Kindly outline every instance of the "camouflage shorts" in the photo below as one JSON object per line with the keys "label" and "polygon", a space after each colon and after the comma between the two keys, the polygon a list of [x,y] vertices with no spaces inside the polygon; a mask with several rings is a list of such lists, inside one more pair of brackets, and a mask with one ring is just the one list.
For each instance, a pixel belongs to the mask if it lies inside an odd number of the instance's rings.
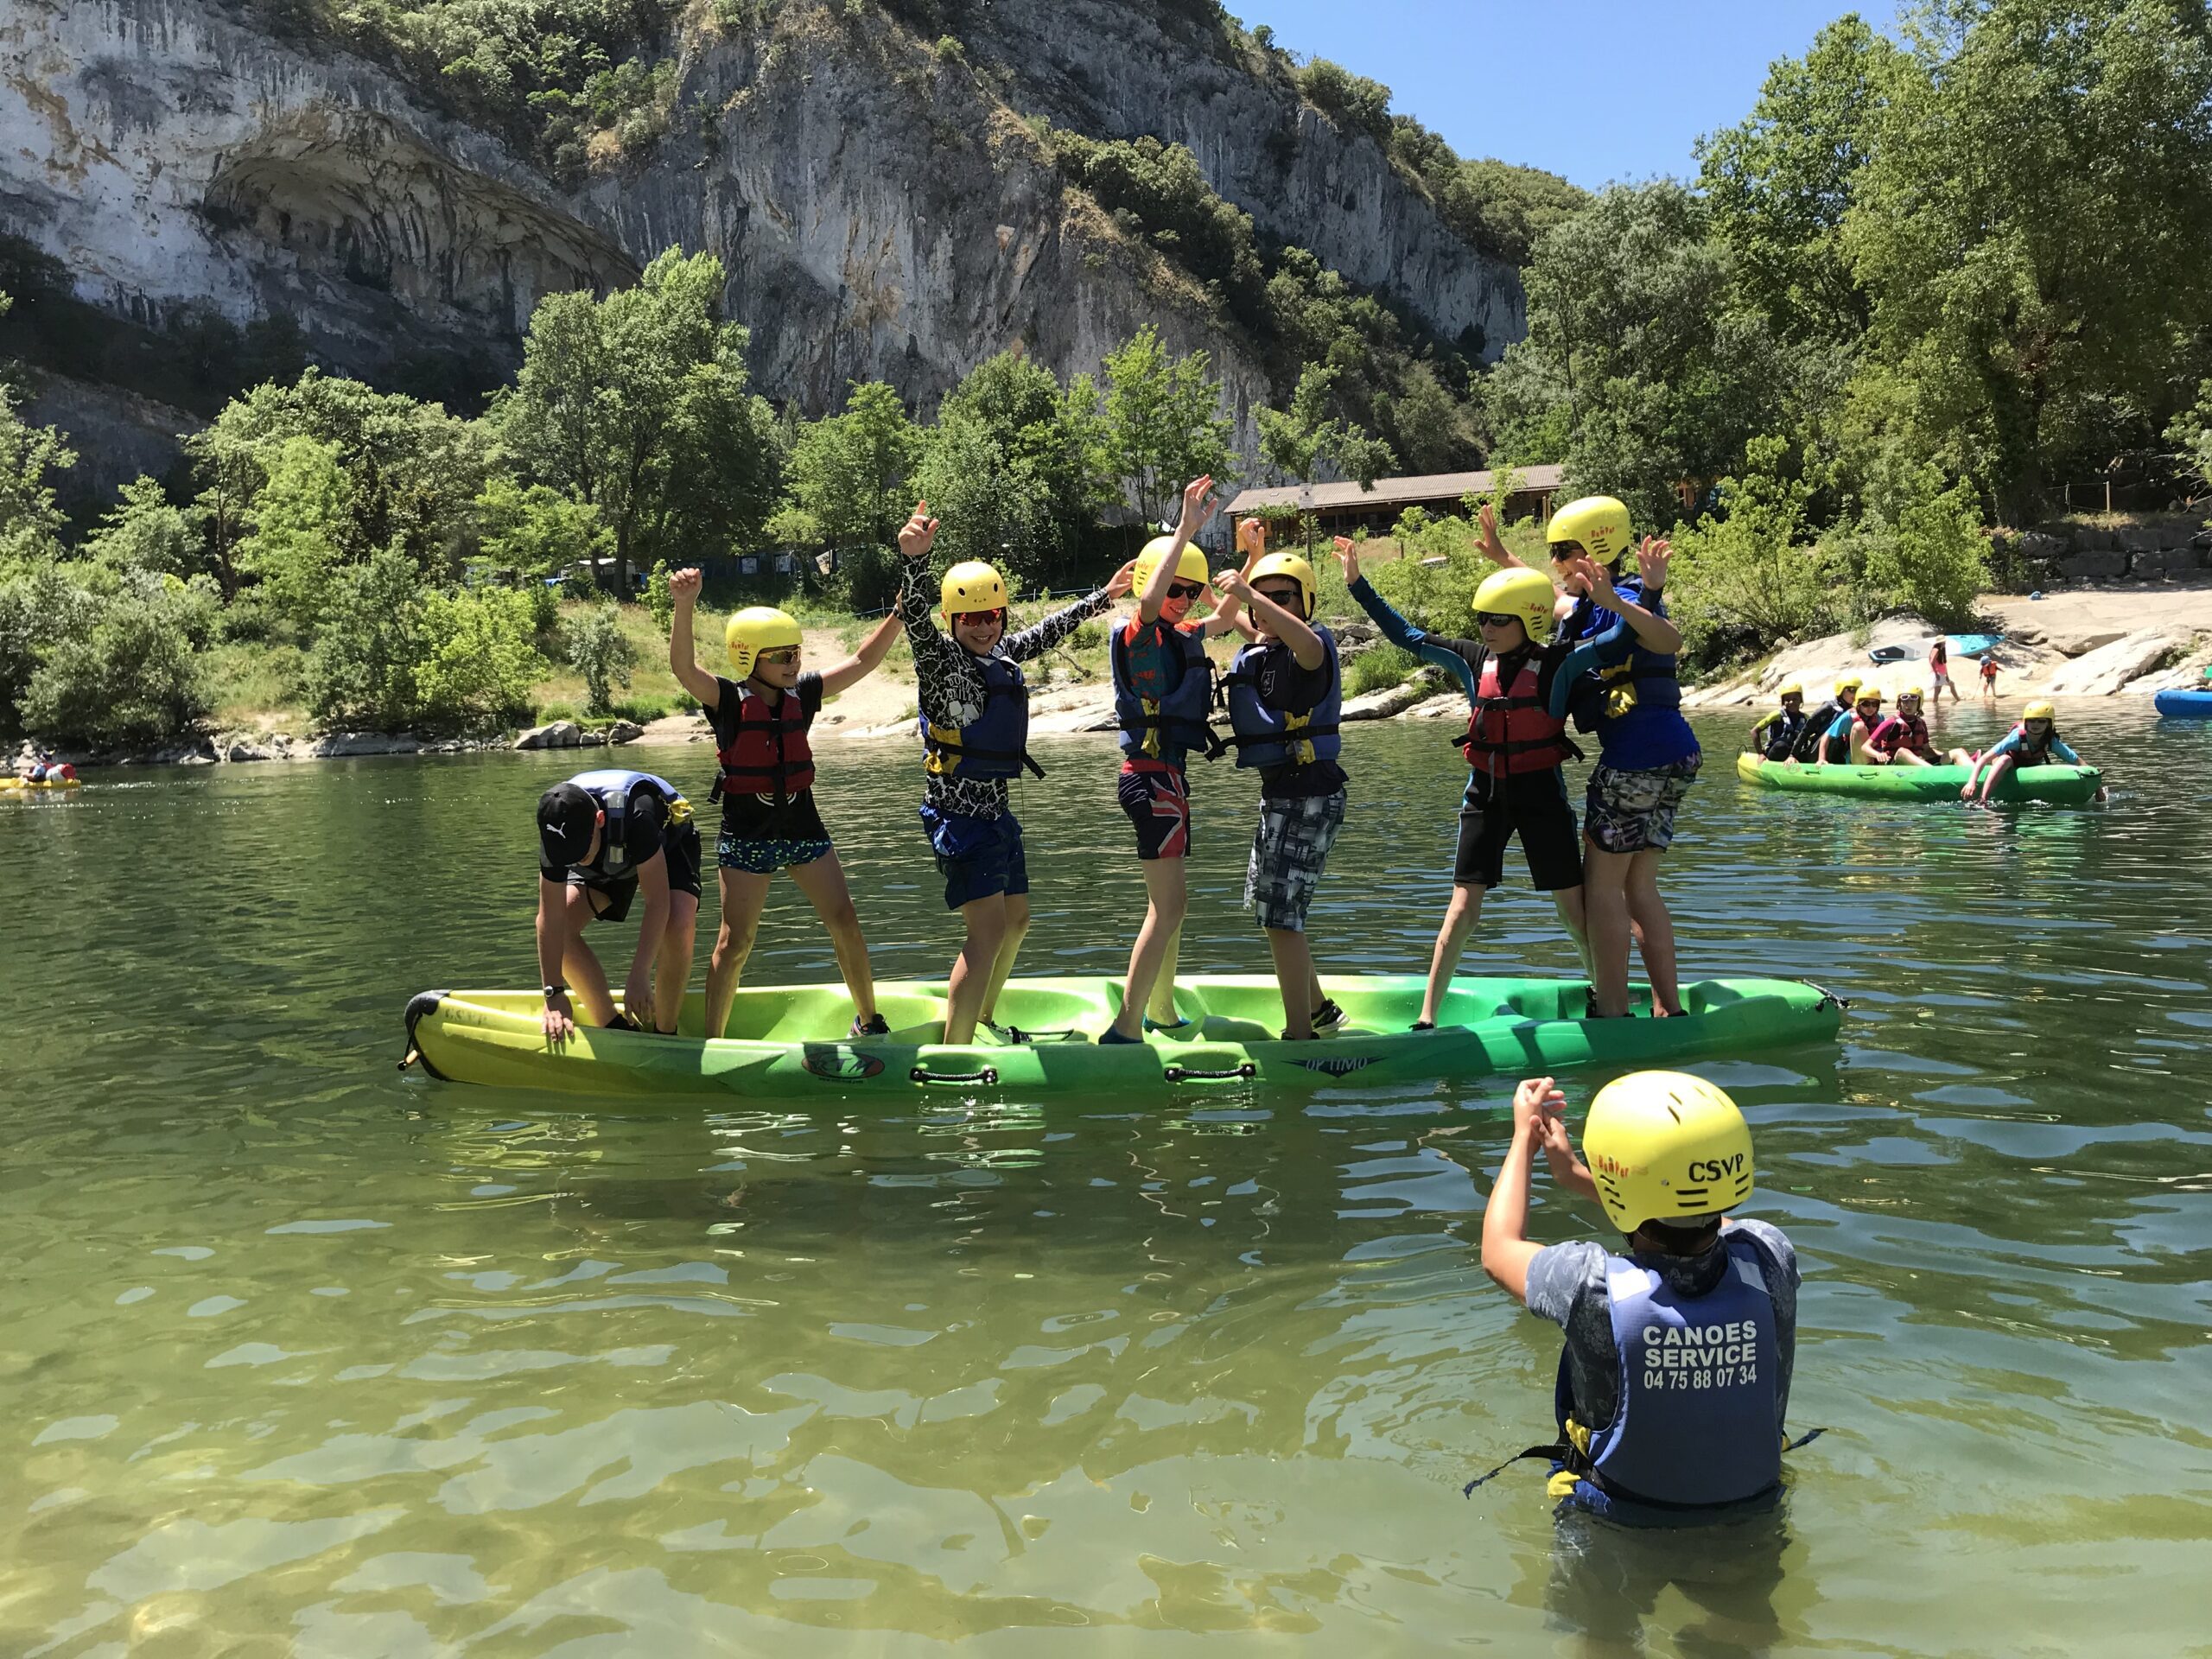
{"label": "camouflage shorts", "polygon": [[1263,929],[1302,932],[1319,879],[1345,814],[1347,794],[1341,788],[1330,795],[1262,800],[1260,818],[1249,862],[1243,903]]}
{"label": "camouflage shorts", "polygon": [[1621,771],[1599,763],[1590,772],[1586,801],[1585,831],[1591,842],[1602,851],[1617,854],[1665,850],[1672,842],[1676,810],[1700,770],[1702,753],[1694,753],[1684,760],[1649,770]]}

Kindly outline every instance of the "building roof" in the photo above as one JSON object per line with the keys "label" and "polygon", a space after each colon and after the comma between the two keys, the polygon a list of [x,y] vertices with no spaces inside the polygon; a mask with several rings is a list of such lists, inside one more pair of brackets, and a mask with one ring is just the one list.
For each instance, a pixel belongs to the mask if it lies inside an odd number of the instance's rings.
{"label": "building roof", "polygon": [[[1363,508],[1378,509],[1457,499],[1469,493],[1486,494],[1496,487],[1495,473],[1486,470],[1376,480],[1372,490],[1363,491],[1357,482],[1326,483],[1312,485],[1313,508],[1318,511]],[[1245,490],[1226,509],[1230,515],[1252,512],[1268,506],[1298,506],[1304,486],[1291,486]],[[1557,464],[1516,468],[1522,492],[1548,492],[1559,488],[1564,469]]]}

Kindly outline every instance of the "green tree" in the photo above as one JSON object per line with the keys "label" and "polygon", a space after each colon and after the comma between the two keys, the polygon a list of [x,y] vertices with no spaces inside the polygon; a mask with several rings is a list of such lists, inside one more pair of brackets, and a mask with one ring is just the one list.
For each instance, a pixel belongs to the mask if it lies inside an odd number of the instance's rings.
{"label": "green tree", "polygon": [[1294,480],[1308,480],[1325,464],[1359,483],[1363,489],[1371,488],[1376,477],[1396,464],[1389,447],[1333,411],[1332,390],[1338,372],[1316,363],[1305,368],[1287,410],[1261,409],[1257,414],[1263,459]]}
{"label": "green tree", "polygon": [[1103,361],[1106,385],[1101,438],[1105,465],[1128,499],[1150,522],[1173,522],[1182,486],[1197,477],[1211,474],[1224,484],[1231,478],[1233,423],[1222,409],[1222,385],[1208,375],[1208,353],[1198,350],[1179,358],[1166,350],[1154,327],[1147,325]]}
{"label": "green tree", "polygon": [[189,583],[148,572],[130,572],[114,578],[111,591],[86,593],[67,607],[77,613],[51,636],[22,696],[21,716],[27,726],[54,741],[107,750],[165,741],[185,731],[209,707],[200,656],[213,629],[218,602],[216,588],[204,577]]}
{"label": "green tree", "polygon": [[595,716],[610,714],[614,690],[629,687],[636,658],[634,646],[620,627],[616,608],[610,604],[590,605],[571,615],[563,627],[563,654],[586,681],[587,713]]}
{"label": "green tree", "polygon": [[420,594],[414,632],[418,655],[411,677],[412,700],[406,722],[429,731],[488,735],[531,716],[531,689],[549,666],[533,645],[534,621],[528,597],[515,592],[489,589],[458,594],[429,591]]}
{"label": "green tree", "polygon": [[73,467],[77,456],[56,429],[31,427],[20,417],[13,389],[0,384],[0,568],[51,558],[59,551],[59,536],[66,520],[48,477]]}
{"label": "green tree", "polygon": [[852,385],[844,413],[803,426],[793,444],[787,474],[796,505],[811,518],[820,533],[838,547],[890,546],[913,504],[908,480],[920,457],[925,435],[912,423],[894,389],[882,381]]}
{"label": "green tree", "polygon": [[416,710],[416,670],[423,654],[421,635],[419,578],[412,560],[402,550],[389,546],[338,575],[324,624],[308,655],[305,689],[310,709],[323,728],[365,728],[379,730],[404,730]]}
{"label": "green tree", "polygon": [[595,561],[612,556],[613,538],[593,505],[571,499],[543,485],[521,485],[510,475],[495,474],[475,500],[483,557],[496,569],[512,570],[524,577],[542,578],[577,564],[590,569]]}
{"label": "green tree", "polygon": [[1789,446],[1783,438],[1765,435],[1750,440],[1739,474],[1722,480],[1718,492],[1723,512],[1703,515],[1694,527],[1677,529],[1674,537],[1675,561],[1668,582],[1671,613],[1683,631],[1687,654],[1700,663],[1772,649],[1785,639],[1805,638],[1841,624],[1847,597],[1815,546],[1808,520],[1813,487],[1788,468]]}
{"label": "green tree", "polygon": [[[989,470],[1019,481],[1012,486],[1026,503],[1042,494],[1043,517],[1026,504],[1019,514],[1029,525],[1024,546],[1033,575],[1074,553],[1113,496],[1113,481],[1106,469],[1097,393],[1089,375],[1077,375],[1064,390],[1050,370],[1008,351],[979,364],[943,402],[939,423],[971,425],[996,454]],[[925,477],[940,476],[942,469],[925,467]],[[918,492],[936,505],[938,498],[924,489]]]}
{"label": "green tree", "polygon": [[257,578],[266,605],[303,637],[311,634],[328,601],[332,578],[343,559],[340,543],[351,522],[348,484],[334,447],[304,435],[287,438],[269,461],[266,480],[254,499],[249,534],[238,546],[237,563],[241,572]]}
{"label": "green tree", "polygon": [[718,320],[725,273],[718,258],[670,249],[651,263],[637,286],[597,299],[582,291],[549,295],[533,314],[516,384],[498,398],[488,418],[526,477],[594,506],[613,537],[616,583],[626,594],[632,566],[676,550],[694,552],[745,544],[756,535],[774,499],[773,421],[764,402],[747,393],[746,329]]}
{"label": "green tree", "polygon": [[159,481],[143,475],[122,486],[118,502],[87,538],[83,550],[88,558],[118,570],[135,570],[184,577],[200,572],[206,563],[203,543],[187,512],[171,504]]}
{"label": "green tree", "polygon": [[955,408],[932,430],[915,481],[917,492],[941,521],[936,555],[946,563],[980,558],[1001,566],[1008,575],[1037,576],[1045,561],[1039,556],[1055,538],[1052,493],[1046,479],[1003,442],[989,423]]}

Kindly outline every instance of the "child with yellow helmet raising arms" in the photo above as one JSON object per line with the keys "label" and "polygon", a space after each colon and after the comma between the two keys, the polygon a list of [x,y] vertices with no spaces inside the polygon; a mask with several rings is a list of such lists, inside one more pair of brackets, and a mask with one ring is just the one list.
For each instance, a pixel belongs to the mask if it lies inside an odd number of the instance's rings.
{"label": "child with yellow helmet raising arms", "polygon": [[1129,588],[1134,565],[1125,565],[1112,581],[1018,632],[1008,633],[1008,596],[1002,573],[984,561],[964,561],[947,569],[938,588],[944,632],[932,619],[928,590],[931,554],[939,526],[921,501],[897,538],[907,563],[895,607],[912,648],[925,753],[925,798],[919,812],[945,883],[945,905],[963,916],[966,939],[949,980],[944,1042],[957,1046],[971,1042],[978,1020],[993,1030],[996,1002],[1029,927],[1028,880],[1021,826],[1009,808],[1009,783],[1025,769],[1044,775],[1026,749],[1030,694],[1020,664],[1054,647]]}
{"label": "child with yellow helmet raising arms", "polygon": [[[1565,1338],[1554,1398],[1560,1436],[1550,1491],[1563,1512],[1576,1509],[1629,1525],[1698,1525],[1771,1501],[1778,1493],[1794,1356],[1799,1272],[1790,1241],[1773,1225],[1727,1215],[1751,1196],[1754,1173],[1752,1139],[1739,1109],[1719,1087],[1688,1073],[1646,1071],[1608,1083],[1591,1102],[1578,1159],[1560,1114],[1566,1102],[1549,1077],[1523,1080],[1514,1095],[1514,1135],[1484,1208],[1481,1253],[1485,1273],[1535,1314],[1560,1325]],[[1541,1247],[1527,1238],[1530,1172],[1540,1151],[1560,1189],[1598,1205],[1624,1238],[1619,1249],[1588,1241]]]}
{"label": "child with yellow helmet raising arms", "polygon": [[674,607],[670,650],[671,670],[708,715],[716,743],[719,772],[712,795],[723,807],[717,849],[721,919],[707,980],[705,1036],[721,1036],[774,872],[787,868],[830,933],[838,967],[855,1005],[852,1036],[884,1035],[888,1028],[877,1012],[867,949],[843,872],[813,797],[815,771],[808,733],[825,698],[859,682],[880,665],[901,626],[895,613],[884,619],[851,657],[822,671],[801,671],[802,634],[797,620],[779,608],[741,608],[726,624],[726,643],[734,679],[710,674],[696,661],[692,621],[702,573],[688,568],[671,576]]}

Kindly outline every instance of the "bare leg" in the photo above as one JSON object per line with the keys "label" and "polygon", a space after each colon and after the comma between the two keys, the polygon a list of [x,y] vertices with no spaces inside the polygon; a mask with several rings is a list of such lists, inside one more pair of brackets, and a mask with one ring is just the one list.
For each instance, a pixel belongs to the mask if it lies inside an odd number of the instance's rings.
{"label": "bare leg", "polygon": [[1658,890],[1657,877],[1662,852],[1647,849],[1632,855],[1627,874],[1626,892],[1629,912],[1638,933],[1638,946],[1652,989],[1655,1014],[1676,1015],[1682,1012],[1678,985],[1675,935],[1670,915]]}
{"label": "bare leg", "polygon": [[960,908],[966,929],[963,948],[950,975],[943,1041],[949,1046],[963,1046],[971,1042],[979,1012],[989,991],[991,975],[1001,949],[1007,925],[1007,899],[1001,893],[975,899]]}
{"label": "bare leg", "polygon": [[656,963],[654,1029],[668,1034],[676,1033],[693,963],[699,899],[687,892],[671,893],[671,912],[663,936]]}
{"label": "bare leg", "polygon": [[[1122,1007],[1112,1029],[1132,1039],[1141,1036],[1141,1021],[1149,1003],[1159,1023],[1173,1021],[1172,997],[1180,929],[1187,910],[1187,887],[1184,861],[1179,858],[1140,861],[1148,899],[1147,911],[1131,954]],[[1165,981],[1167,1017],[1160,1021],[1157,988]]]}
{"label": "bare leg", "polygon": [[1309,943],[1302,931],[1265,929],[1281,994],[1285,1017],[1285,1034],[1287,1040],[1306,1040],[1313,1039],[1312,1012],[1317,1002],[1308,1000],[1316,982]]}
{"label": "bare leg", "polygon": [[711,956],[706,993],[705,1022],[702,1035],[710,1039],[721,1038],[726,1031],[733,1000],[754,941],[771,880],[767,874],[725,868],[720,868],[721,923]]}
{"label": "bare leg", "polygon": [[1586,928],[1583,887],[1578,885],[1573,887],[1554,890],[1551,895],[1560,918],[1573,945],[1586,977],[1591,974],[1591,953]]}
{"label": "bare leg", "polygon": [[1181,924],[1179,919],[1168,939],[1160,970],[1155,978],[1147,1001],[1147,1013],[1156,1026],[1173,1027],[1180,1022],[1181,1016],[1177,1009],[1174,998],[1179,968]]}
{"label": "bare leg", "polygon": [[1445,918],[1434,944],[1421,1018],[1423,1022],[1434,1023],[1461,958],[1468,938],[1478,921],[1485,888],[1480,885],[1455,884]]}
{"label": "bare leg", "polygon": [[601,963],[584,938],[584,931],[598,914],[599,906],[592,890],[579,884],[566,887],[563,918],[565,935],[563,954],[563,974],[572,992],[572,1001],[584,1016],[583,1023],[601,1027],[610,1024],[615,1010]]}
{"label": "bare leg", "polygon": [[982,1019],[994,1021],[999,999],[1012,972],[1030,924],[1029,898],[1025,894],[1004,894],[1005,931],[992,967],[982,1007]]}
{"label": "bare leg", "polygon": [[1628,1014],[1627,972],[1630,940],[1630,920],[1626,885],[1634,855],[1603,851],[1593,842],[1585,843],[1585,902],[1597,1013],[1600,1017],[1616,1017]]}
{"label": "bare leg", "polygon": [[812,905],[830,936],[840,973],[853,999],[858,1018],[864,1023],[876,1015],[872,971],[866,944],[840,861],[834,850],[809,864],[790,866],[789,874]]}

